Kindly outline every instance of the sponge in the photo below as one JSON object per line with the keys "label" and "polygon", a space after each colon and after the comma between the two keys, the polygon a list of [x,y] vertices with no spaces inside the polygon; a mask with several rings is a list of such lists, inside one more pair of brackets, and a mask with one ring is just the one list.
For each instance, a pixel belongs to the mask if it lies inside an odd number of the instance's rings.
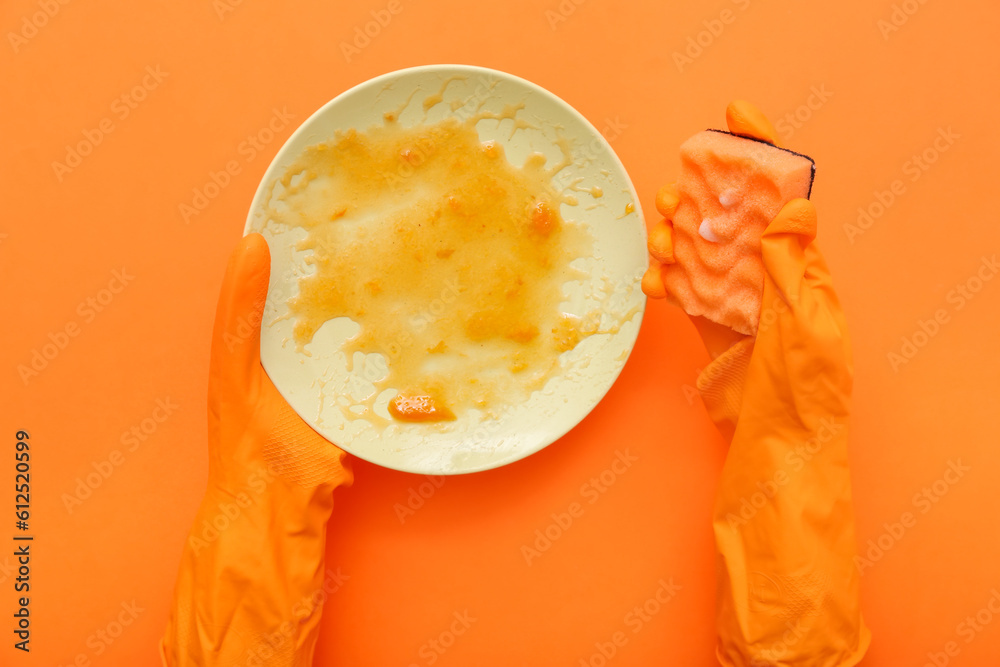
{"label": "sponge", "polygon": [[815,169],[814,162],[808,157],[759,140],[716,130],[706,130],[695,135],[680,146],[681,168],[677,184],[679,202],[673,218],[673,248],[675,263],[663,265],[661,275],[668,298],[691,315],[700,315],[747,335],[756,334],[764,282],[764,268],[761,256],[761,235],[786,202],[810,196]]}

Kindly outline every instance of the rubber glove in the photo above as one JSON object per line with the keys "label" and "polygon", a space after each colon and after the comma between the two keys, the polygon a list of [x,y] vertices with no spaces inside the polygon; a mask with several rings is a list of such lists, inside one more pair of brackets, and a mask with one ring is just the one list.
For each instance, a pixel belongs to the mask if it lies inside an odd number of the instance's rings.
{"label": "rubber glove", "polygon": [[260,323],[269,282],[270,258],[267,244],[258,233],[243,238],[231,256],[221,291],[212,340],[208,404],[209,484],[185,544],[167,629],[160,646],[163,663],[169,667],[229,665],[311,666],[324,598],[326,526],[332,512],[334,488],[354,481],[343,451],[310,429],[282,398],[260,364]]}
{"label": "rubber glove", "polygon": [[[703,318],[692,318],[713,360],[698,376],[697,385],[711,418],[730,443],[712,515],[718,558],[717,612],[717,659],[723,666],[847,667],[859,663],[871,641],[860,610],[860,575],[854,564],[856,544],[847,453],[849,410],[853,371],[846,323],[825,263],[815,244],[816,212],[810,200],[797,199],[787,203],[762,234],[761,251],[766,272],[757,335],[748,337]],[[650,232],[650,251],[655,261],[643,281],[644,291],[653,298],[666,296],[660,276],[661,264],[673,262],[670,220],[679,203],[676,188],[667,185],[657,196],[657,208],[667,219]],[[764,115],[750,103],[737,101],[726,110],[729,131],[774,143],[775,131]]]}

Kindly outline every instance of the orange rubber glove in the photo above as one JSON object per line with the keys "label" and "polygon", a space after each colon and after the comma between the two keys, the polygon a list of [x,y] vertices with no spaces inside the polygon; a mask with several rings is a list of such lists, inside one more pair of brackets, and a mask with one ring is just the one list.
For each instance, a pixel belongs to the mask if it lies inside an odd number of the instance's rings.
{"label": "orange rubber glove", "polygon": [[260,364],[260,323],[269,282],[270,256],[264,237],[253,233],[241,240],[230,259],[217,310],[211,350],[208,410],[209,436],[209,484],[184,548],[172,607],[161,649],[162,662],[168,667],[229,665],[311,666],[324,598],[326,527],[333,508],[333,490],[354,480],[344,460],[346,454],[307,426],[277,391]]}
{"label": "orange rubber glove", "polygon": [[[724,666],[847,667],[858,664],[871,642],[860,611],[860,576],[854,564],[856,544],[847,455],[849,407],[853,370],[846,323],[825,263],[815,245],[816,215],[811,201],[799,198],[786,204],[760,237],[765,277],[758,330],[754,337],[745,336],[701,317],[693,319],[713,359],[696,381],[710,416],[730,442],[714,509],[714,529],[718,554],[717,659]],[[679,201],[675,187],[667,186],[657,195],[657,208],[667,219],[650,232],[650,251],[656,261],[643,280],[643,290],[651,297],[665,296],[659,264],[673,262],[670,221]],[[774,143],[775,130],[759,110],[745,102],[733,102],[726,111],[729,131]]]}

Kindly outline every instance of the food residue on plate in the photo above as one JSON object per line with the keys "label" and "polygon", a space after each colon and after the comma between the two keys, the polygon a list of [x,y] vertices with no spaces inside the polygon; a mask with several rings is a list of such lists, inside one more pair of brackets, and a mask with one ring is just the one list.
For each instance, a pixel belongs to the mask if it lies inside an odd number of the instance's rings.
{"label": "food residue on plate", "polygon": [[[453,115],[437,122],[404,127],[395,112],[386,113],[383,122],[369,128],[338,131],[331,140],[308,147],[271,187],[267,213],[274,222],[303,229],[307,234],[295,249],[309,253],[304,261],[316,271],[298,279],[298,294],[288,300],[288,316],[294,319],[293,340],[302,353],[325,322],[348,317],[361,327],[342,349],[350,364],[356,352],[385,355],[388,371],[361,414],[368,417],[377,394],[389,388],[398,390],[388,412],[400,421],[447,421],[473,407],[488,412],[523,399],[544,385],[558,365],[559,355],[597,331],[596,318],[565,315],[563,285],[583,276],[570,262],[591,253],[593,240],[584,226],[563,218],[562,205],[576,205],[576,200],[553,183],[554,176],[570,163],[568,143],[558,141],[563,160],[551,160],[541,153],[531,153],[520,167],[512,164],[498,141],[481,141],[476,125],[482,120],[512,121],[512,132],[529,125],[516,116],[521,106],[513,105],[496,114],[478,110],[461,120]],[[592,197],[604,194],[594,185]]]}

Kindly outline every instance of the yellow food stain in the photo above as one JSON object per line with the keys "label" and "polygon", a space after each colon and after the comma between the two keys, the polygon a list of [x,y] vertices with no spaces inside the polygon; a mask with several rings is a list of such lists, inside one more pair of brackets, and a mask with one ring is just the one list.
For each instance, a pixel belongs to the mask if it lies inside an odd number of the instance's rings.
{"label": "yellow food stain", "polygon": [[588,193],[592,198],[597,199],[603,197],[603,190],[599,186],[585,187],[581,187],[579,184],[585,179],[582,177],[578,177],[571,182],[568,187],[569,190]]}
{"label": "yellow food stain", "polygon": [[631,201],[625,205],[623,214],[617,217],[618,220],[622,219],[633,213],[634,213],[635,209],[634,205]]}
{"label": "yellow food stain", "polygon": [[[288,300],[289,316],[294,319],[293,340],[301,353],[324,323],[346,316],[360,326],[360,332],[342,347],[349,364],[356,352],[384,354],[389,370],[359,410],[342,409],[346,417],[372,419],[374,398],[387,388],[399,391],[388,407],[391,415],[401,421],[449,421],[471,408],[489,411],[525,400],[532,391],[541,389],[559,366],[559,357],[597,329],[563,313],[563,284],[585,277],[569,263],[592,252],[593,240],[583,225],[564,219],[560,208],[577,200],[553,186],[553,176],[571,163],[568,140],[557,141],[564,158],[552,166],[542,153],[530,154],[521,167],[510,164],[500,143],[480,140],[476,125],[481,119],[512,120],[512,132],[530,126],[516,117],[522,105],[510,105],[498,114],[481,111],[463,120],[452,118],[406,128],[398,123],[399,111],[384,114],[382,123],[363,130],[339,130],[330,141],[308,147],[271,187],[266,208],[271,221],[307,231],[295,250],[312,252],[304,259],[316,272],[298,279],[298,294]],[[442,99],[447,83],[423,101],[425,111]]]}
{"label": "yellow food stain", "polygon": [[[436,93],[425,97],[423,104],[423,109],[426,114],[431,108],[444,100],[444,95],[447,88],[452,82],[457,81],[466,80],[465,76],[458,75],[447,78],[442,84],[440,90]],[[407,99],[407,104],[410,102]]]}

